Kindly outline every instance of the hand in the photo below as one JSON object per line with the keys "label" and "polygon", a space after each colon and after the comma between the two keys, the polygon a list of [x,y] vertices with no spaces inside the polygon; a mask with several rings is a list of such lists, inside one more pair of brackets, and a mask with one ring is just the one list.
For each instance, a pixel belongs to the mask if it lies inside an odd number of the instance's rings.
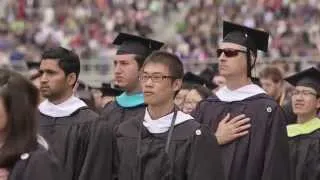
{"label": "hand", "polygon": [[0,180],[7,180],[9,175],[9,174],[8,170],[4,168],[0,168]]}
{"label": "hand", "polygon": [[228,113],[219,123],[218,127],[215,133],[219,146],[220,145],[226,144],[234,140],[247,134],[248,134],[249,131],[248,130],[251,126],[251,124],[249,124],[250,118],[245,118],[247,117],[243,114],[239,115],[235,117],[230,120],[230,114]]}

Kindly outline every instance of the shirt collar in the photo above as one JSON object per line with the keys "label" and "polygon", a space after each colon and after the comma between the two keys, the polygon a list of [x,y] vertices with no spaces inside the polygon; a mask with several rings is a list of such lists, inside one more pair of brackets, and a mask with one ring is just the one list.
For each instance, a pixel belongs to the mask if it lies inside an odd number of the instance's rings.
{"label": "shirt collar", "polygon": [[86,107],[87,106],[85,102],[74,96],[71,96],[70,98],[65,101],[61,103],[56,105],[47,100],[46,100],[40,104],[38,108],[41,113],[52,117],[64,117],[69,116],[77,110],[82,107]]}
{"label": "shirt collar", "polygon": [[[168,131],[171,125],[172,117],[173,119],[174,112],[164,116],[157,119],[152,119],[149,113],[147,108],[146,107],[144,121],[143,120],[143,125],[147,128],[150,133],[155,133],[153,134],[159,133],[163,133]],[[194,119],[191,115],[181,112],[183,111],[178,111],[174,126],[182,123],[188,120]]]}
{"label": "shirt collar", "polygon": [[244,86],[235,90],[231,90],[229,89],[225,86],[221,88],[216,92],[216,96],[222,101],[228,102],[241,101],[248,98],[259,94],[266,93],[262,88],[254,84],[250,84],[245,86]]}

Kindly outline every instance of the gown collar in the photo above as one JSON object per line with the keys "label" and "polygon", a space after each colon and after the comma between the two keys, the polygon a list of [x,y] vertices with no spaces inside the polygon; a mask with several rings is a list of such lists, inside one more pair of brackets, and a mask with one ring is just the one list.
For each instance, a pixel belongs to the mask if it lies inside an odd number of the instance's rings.
{"label": "gown collar", "polygon": [[241,101],[250,97],[260,94],[266,93],[262,88],[257,85],[253,84],[249,84],[249,85],[244,86],[235,90],[231,90],[229,89],[225,86],[220,89],[216,92],[216,96],[222,101],[227,102]]}
{"label": "gown collar", "polygon": [[[172,117],[173,119],[174,112],[159,118],[160,119],[155,119],[153,120],[150,115],[147,108],[146,107],[144,119],[143,123],[144,127],[146,127],[149,132],[155,134],[160,133],[164,133],[168,131],[170,129],[171,123]],[[194,119],[191,115],[181,112],[183,111],[178,111],[174,126],[182,123],[188,120]]]}
{"label": "gown collar", "polygon": [[317,117],[314,118],[304,123],[299,123],[288,125],[287,126],[287,133],[288,137],[294,137],[300,135],[304,135],[309,134],[319,129],[320,129],[320,119]]}
{"label": "gown collar", "polygon": [[80,108],[82,107],[86,107],[87,106],[85,102],[74,96],[71,96],[70,98],[63,102],[57,105],[54,104],[47,100],[46,100],[40,104],[38,108],[41,113],[52,117],[65,117],[69,116]]}
{"label": "gown collar", "polygon": [[139,93],[132,95],[127,95],[127,93],[125,92],[123,93],[119,96],[116,97],[116,102],[122,107],[128,108],[129,107],[134,107],[144,104],[144,98],[143,93]]}

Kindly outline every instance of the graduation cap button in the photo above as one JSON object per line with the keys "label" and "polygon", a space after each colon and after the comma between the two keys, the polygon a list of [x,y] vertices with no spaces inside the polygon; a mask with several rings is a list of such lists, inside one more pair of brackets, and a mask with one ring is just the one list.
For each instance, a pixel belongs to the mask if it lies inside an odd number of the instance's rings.
{"label": "graduation cap button", "polygon": [[197,136],[198,134],[198,136],[202,134],[201,130],[199,129],[198,128],[195,132]]}
{"label": "graduation cap button", "polygon": [[29,158],[30,157],[29,153],[25,153],[21,154],[20,158],[23,160],[25,160]]}

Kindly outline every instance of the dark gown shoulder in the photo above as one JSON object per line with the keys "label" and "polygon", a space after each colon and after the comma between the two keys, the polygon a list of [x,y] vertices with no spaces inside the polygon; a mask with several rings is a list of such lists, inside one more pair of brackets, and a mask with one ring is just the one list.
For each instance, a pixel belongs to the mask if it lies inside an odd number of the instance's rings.
{"label": "dark gown shoulder", "polygon": [[90,121],[95,120],[99,117],[98,114],[87,107],[82,107],[84,108],[80,108],[71,114],[71,115],[63,117],[52,117],[39,112],[40,120],[40,126],[60,125],[62,125],[79,124]]}
{"label": "dark gown shoulder", "polygon": [[[107,137],[111,137],[101,129],[106,126],[97,127],[98,115],[88,108],[81,108],[69,116],[65,117],[50,117],[40,113],[40,133],[47,141],[53,152],[61,163],[64,169],[67,173],[68,179],[80,180],[84,180],[88,177],[92,177],[95,173],[91,173],[85,169],[90,169],[89,164],[91,165],[93,160],[100,156],[100,154],[96,156],[92,155],[93,152],[102,150],[97,148],[103,145],[107,153],[108,151],[108,146],[112,147],[111,142]],[[99,137],[103,143],[100,145],[95,137]],[[108,159],[113,153],[108,153],[105,158]],[[97,164],[96,170],[100,168]],[[93,180],[95,178],[89,178]]]}
{"label": "dark gown shoulder", "polygon": [[51,152],[40,145],[38,149],[32,152],[22,154],[20,160],[18,160],[13,168],[10,173],[9,180],[55,180],[59,179],[63,180],[67,180],[61,165],[57,159]]}
{"label": "dark gown shoulder", "polygon": [[105,106],[100,116],[100,119],[108,122],[110,128],[114,129],[115,128],[121,124],[121,123],[130,119],[139,117],[144,114],[146,105],[145,104],[141,104],[133,107],[129,107],[125,108],[126,107],[121,107],[118,103],[114,101]]}
{"label": "dark gown shoulder", "polygon": [[320,129],[319,129],[309,134],[303,135],[301,135],[290,138],[289,142],[290,156],[290,164],[291,174],[292,180],[319,180],[320,178]]}

